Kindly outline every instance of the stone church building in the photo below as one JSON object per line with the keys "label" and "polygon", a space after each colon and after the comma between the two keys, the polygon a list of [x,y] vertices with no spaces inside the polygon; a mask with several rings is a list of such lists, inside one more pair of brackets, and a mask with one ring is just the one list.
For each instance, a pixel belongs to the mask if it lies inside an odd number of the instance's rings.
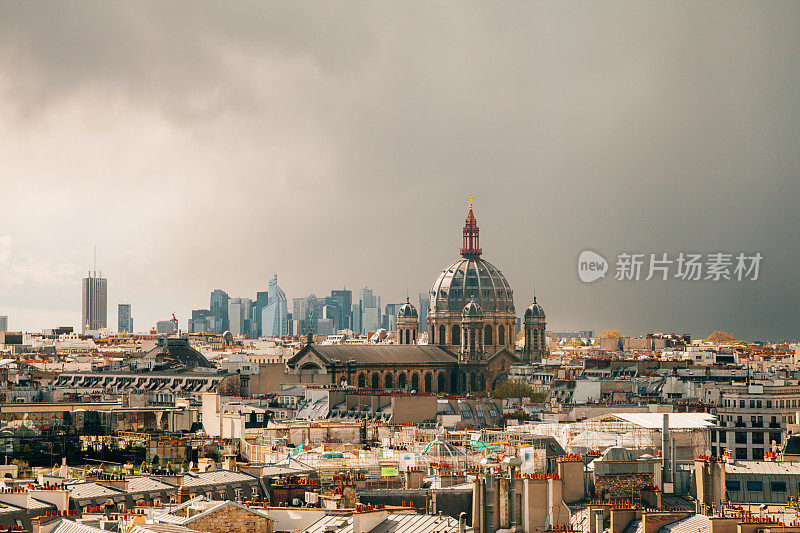
{"label": "stone church building", "polygon": [[524,315],[524,349],[516,354],[515,309],[512,290],[502,271],[481,257],[478,227],[471,201],[462,236],[461,257],[438,274],[430,290],[430,306],[428,310],[428,345],[418,344],[418,312],[408,300],[398,311],[397,327],[399,343],[395,345],[316,345],[309,343],[288,362],[289,371],[299,373],[326,373],[331,375],[331,384],[370,389],[462,394],[491,390],[499,380],[506,379],[511,364],[537,361],[546,355],[545,312],[535,299]]}

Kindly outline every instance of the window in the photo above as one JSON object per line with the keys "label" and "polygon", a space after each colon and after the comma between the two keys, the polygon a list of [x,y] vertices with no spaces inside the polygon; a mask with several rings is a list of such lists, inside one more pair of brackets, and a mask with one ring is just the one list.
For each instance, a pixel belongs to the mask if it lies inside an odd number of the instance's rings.
{"label": "window", "polygon": [[782,444],[781,443],[781,433],[777,432],[770,432],[769,437],[770,441],[770,445],[773,442],[778,445]]}
{"label": "window", "polygon": [[767,400],[766,403],[766,407],[768,408],[772,408],[772,400]]}
{"label": "window", "polygon": [[736,480],[726,480],[726,489],[729,491],[733,491],[737,492],[741,490],[741,486],[740,481]]}
{"label": "window", "polygon": [[752,456],[753,460],[763,460],[764,456],[764,449],[759,447],[760,448],[753,448],[752,452]]}
{"label": "window", "polygon": [[736,447],[735,452],[736,459],[740,459],[744,460],[747,459],[747,448],[737,448]]}
{"label": "window", "polygon": [[762,402],[761,400],[757,400],[756,403],[756,407],[760,409],[761,407],[762,409]]}
{"label": "window", "polygon": [[743,400],[739,400],[739,406],[740,408],[744,408],[745,406],[745,401]]}
{"label": "window", "polygon": [[263,413],[258,413],[256,416],[256,421],[262,424],[264,417]]}
{"label": "window", "polygon": [[763,485],[762,481],[750,480],[746,482],[746,486],[747,490],[752,492],[755,491],[762,491],[763,489]]}
{"label": "window", "polygon": [[780,481],[774,481],[770,482],[770,491],[773,492],[786,492],[787,489],[786,482]]}
{"label": "window", "polygon": [[711,430],[710,434],[711,442],[714,443],[716,442],[716,437],[717,433],[715,430]]}
{"label": "window", "polygon": [[755,408],[755,402],[754,400],[750,400],[749,403],[749,407],[751,408]]}
{"label": "window", "polygon": [[764,434],[760,432],[753,432],[752,435],[752,443],[755,444],[763,444],[764,442]]}
{"label": "window", "polygon": [[747,442],[747,434],[744,432],[739,431],[735,432],[735,443],[738,444],[746,444]]}
{"label": "window", "polygon": [[727,432],[725,431],[720,431],[719,434],[719,442],[722,443],[726,443],[727,437]]}

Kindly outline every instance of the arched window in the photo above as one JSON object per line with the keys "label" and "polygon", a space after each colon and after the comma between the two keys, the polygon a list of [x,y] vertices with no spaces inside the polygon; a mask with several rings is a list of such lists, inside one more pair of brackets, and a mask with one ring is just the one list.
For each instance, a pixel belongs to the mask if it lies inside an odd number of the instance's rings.
{"label": "arched window", "polygon": [[533,332],[533,345],[534,349],[538,349],[539,343],[538,332],[539,331],[535,330]]}
{"label": "arched window", "polygon": [[490,324],[486,324],[484,330],[484,343],[486,346],[490,346],[493,344],[492,339],[492,327]]}
{"label": "arched window", "polygon": [[405,372],[401,372],[398,377],[398,388],[401,389],[405,389],[407,385],[407,378]]}
{"label": "arched window", "polygon": [[387,373],[384,380],[385,382],[385,388],[388,389],[392,389],[393,387],[393,374],[391,373]]}
{"label": "arched window", "polygon": [[481,373],[478,378],[478,387],[480,391],[485,391],[486,389],[486,383],[485,374]]}
{"label": "arched window", "polygon": [[379,387],[380,382],[380,378],[378,373],[373,373],[372,376],[371,381],[372,389],[378,389]]}
{"label": "arched window", "polygon": [[365,374],[361,373],[358,375],[357,382],[357,387],[361,389],[365,388],[366,386],[366,379]]}
{"label": "arched window", "polygon": [[476,337],[475,333],[476,333],[474,329],[473,329],[469,331],[470,335],[469,336],[469,349],[471,353],[475,353],[476,343]]}
{"label": "arched window", "polygon": [[505,344],[505,328],[503,324],[498,325],[498,345],[502,345],[501,346]]}
{"label": "arched window", "polygon": [[432,344],[436,344],[435,339],[435,328],[432,324],[430,327],[429,338],[429,343]]}
{"label": "arched window", "polygon": [[477,381],[476,374],[471,372],[470,377],[470,390],[474,392],[475,391],[477,391]]}
{"label": "arched window", "polygon": [[411,377],[411,389],[414,390],[419,391],[419,374],[416,372],[414,372]]}
{"label": "arched window", "polygon": [[452,340],[451,344],[454,345],[460,345],[461,340],[460,337],[460,329],[458,325],[453,325],[452,328]]}
{"label": "arched window", "polygon": [[429,371],[425,374],[424,381],[425,387],[424,392],[428,393],[432,392],[432,375]]}
{"label": "arched window", "polygon": [[444,324],[441,324],[439,330],[439,345],[442,345],[446,344],[446,329]]}
{"label": "arched window", "polygon": [[437,377],[437,392],[441,393],[445,392],[445,380],[444,373],[440,372]]}
{"label": "arched window", "polygon": [[411,330],[406,330],[405,333],[405,343],[406,345],[411,344]]}

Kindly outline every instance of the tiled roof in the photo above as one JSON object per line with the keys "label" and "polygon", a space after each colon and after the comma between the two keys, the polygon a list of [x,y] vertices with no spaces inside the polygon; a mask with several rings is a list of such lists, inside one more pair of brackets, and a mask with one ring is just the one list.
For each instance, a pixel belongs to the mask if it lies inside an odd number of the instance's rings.
{"label": "tiled roof", "polygon": [[[430,515],[390,513],[386,518],[372,529],[370,533],[454,533],[458,531],[458,520],[451,517]],[[331,514],[324,517],[306,528],[306,533],[324,533],[330,531],[337,533],[353,533],[353,515],[344,516],[335,514]]]}
{"label": "tiled roof", "polygon": [[732,463],[725,465],[726,475],[739,474],[764,474],[775,475],[800,474],[800,461],[747,461],[737,460]]}
{"label": "tiled roof", "polygon": [[28,502],[27,508],[28,510],[45,509],[53,509],[57,507],[53,504],[36,498],[35,497],[31,497]]}
{"label": "tiled roof", "polygon": [[181,525],[166,523],[157,523],[155,524],[143,524],[135,526],[129,533],[192,533],[196,531]]}
{"label": "tiled roof", "polygon": [[258,479],[253,476],[242,472],[235,472],[227,470],[215,470],[184,476],[183,485],[187,487],[193,487],[209,485],[223,484],[241,482],[250,482]]}
{"label": "tiled roof", "polygon": [[659,533],[694,533],[710,531],[710,521],[708,517],[704,515],[696,514],[686,518],[664,525],[659,529]]}
{"label": "tiled roof", "polygon": [[131,493],[153,491],[167,490],[176,488],[174,485],[166,483],[156,478],[145,476],[128,477],[129,489],[127,492]]}
{"label": "tiled roof", "polygon": [[61,519],[59,524],[49,532],[51,533],[107,533],[107,531],[105,530],[82,524],[71,520]]}
{"label": "tiled roof", "polygon": [[67,485],[71,492],[70,497],[74,500],[94,499],[94,498],[118,496],[126,493],[122,492],[122,491],[106,487],[96,482],[81,482],[79,483]]}
{"label": "tiled roof", "polygon": [[[182,525],[189,524],[195,521],[227,506],[232,505],[240,508],[254,514],[273,520],[266,515],[236,502],[228,500],[218,501],[211,501],[205,500],[209,506],[199,513],[188,517],[184,517],[174,514],[175,509],[171,512],[158,515],[154,517],[154,520],[176,525]],[[196,499],[194,503],[199,503]]]}
{"label": "tiled roof", "polygon": [[303,349],[289,361],[290,366],[301,359],[309,350],[314,352],[324,360],[329,361],[336,359],[342,364],[349,360],[354,360],[355,363],[382,363],[391,364],[414,363],[457,363],[457,357],[439,346],[429,345],[403,346],[395,345],[311,345]]}

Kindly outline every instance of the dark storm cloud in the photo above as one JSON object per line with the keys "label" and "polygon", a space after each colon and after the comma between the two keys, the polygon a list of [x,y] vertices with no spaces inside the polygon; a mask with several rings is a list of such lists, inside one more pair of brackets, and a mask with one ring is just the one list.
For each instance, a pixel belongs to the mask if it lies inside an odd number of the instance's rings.
{"label": "dark storm cloud", "polygon": [[[516,290],[517,309],[527,305],[535,282],[553,328],[616,327],[627,332],[728,329],[749,337],[795,337],[800,290],[793,278],[797,253],[800,102],[797,98],[800,5],[793,3],[310,3],[24,3],[4,3],[0,20],[0,92],[7,107],[0,111],[0,141],[15,205],[3,217],[14,245],[59,273],[0,289],[0,307],[24,307],[31,294],[39,308],[67,308],[77,289],[63,280],[64,264],[86,265],[94,242],[112,284],[112,302],[129,298],[141,325],[206,304],[208,290],[219,286],[236,295],[252,295],[275,270],[290,297],[369,284],[388,302],[427,288],[437,271],[456,255],[467,195],[474,194],[486,257],[503,269]],[[574,260],[587,247],[611,257],[619,251],[761,251],[765,257],[762,279],[754,283],[579,283]],[[71,238],[57,244],[40,242],[56,227]]]}

